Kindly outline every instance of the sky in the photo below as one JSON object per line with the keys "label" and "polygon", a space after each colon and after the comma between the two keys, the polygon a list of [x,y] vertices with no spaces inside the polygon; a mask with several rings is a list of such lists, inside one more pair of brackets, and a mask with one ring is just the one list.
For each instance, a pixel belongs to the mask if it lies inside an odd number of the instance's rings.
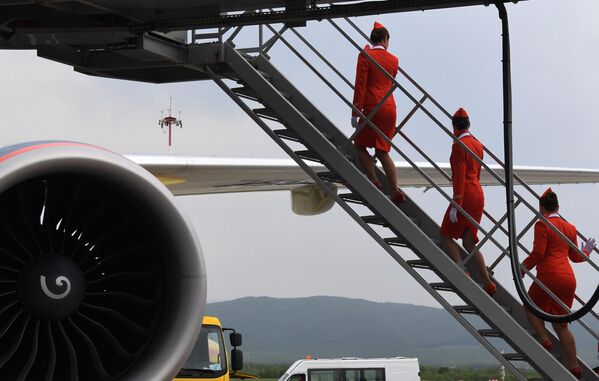
{"label": "sky", "polygon": [[[157,85],[90,77],[74,72],[70,67],[37,57],[32,51],[2,51],[0,63],[0,102],[3,112],[2,145],[42,139],[64,139],[92,143],[123,153],[232,157],[283,158],[285,154],[213,83],[203,82]],[[438,304],[350,219],[338,206],[326,214],[306,218],[291,213],[289,192],[259,193],[178,197],[178,203],[193,223],[202,244],[208,272],[208,301],[221,301],[247,296],[297,297],[326,295],[433,306]],[[597,153],[599,110],[599,27],[596,22],[599,6],[597,0],[533,0],[507,5],[510,18],[512,50],[514,159],[516,164],[599,169]],[[353,19],[367,33],[376,19],[391,31],[391,51],[400,58],[401,66],[450,111],[464,106],[470,115],[475,135],[502,158],[501,28],[495,7],[477,7],[386,15]],[[337,126],[350,135],[350,112],[280,43],[271,52],[271,61],[293,81]],[[566,217],[589,235],[599,236],[597,222],[599,185],[554,186]],[[357,51],[325,22],[311,22],[299,31],[319,48],[349,79],[353,78]],[[419,113],[403,130],[437,161],[448,162],[451,142]],[[174,112],[181,110],[185,128],[174,130],[172,148],[156,122],[172,95]],[[406,190],[435,220],[440,221],[447,203],[432,191],[425,193],[420,189]],[[596,274],[577,268],[579,292],[589,296],[597,285]],[[498,215],[504,207],[503,190],[486,188],[487,209]],[[352,91],[308,54],[318,67],[351,99]],[[413,105],[397,93],[398,115],[405,115]],[[512,283],[505,263],[495,274],[504,284]],[[497,249],[486,245],[482,251],[490,261],[498,255]],[[248,28],[252,35],[241,35],[242,41],[257,40],[256,28]],[[422,161],[397,137],[396,142],[418,161]],[[527,213],[519,213],[518,226],[525,225]],[[298,47],[298,40],[285,34]],[[530,247],[530,236],[524,242]]]}

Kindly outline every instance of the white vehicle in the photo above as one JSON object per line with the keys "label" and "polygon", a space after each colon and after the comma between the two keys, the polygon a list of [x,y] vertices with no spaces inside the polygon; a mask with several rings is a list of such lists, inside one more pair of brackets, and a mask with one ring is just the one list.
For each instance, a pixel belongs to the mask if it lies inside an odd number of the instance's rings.
{"label": "white vehicle", "polygon": [[420,372],[417,358],[406,358],[402,357],[388,358],[363,358],[350,357],[338,359],[305,359],[296,361],[279,379],[279,381],[420,381]]}

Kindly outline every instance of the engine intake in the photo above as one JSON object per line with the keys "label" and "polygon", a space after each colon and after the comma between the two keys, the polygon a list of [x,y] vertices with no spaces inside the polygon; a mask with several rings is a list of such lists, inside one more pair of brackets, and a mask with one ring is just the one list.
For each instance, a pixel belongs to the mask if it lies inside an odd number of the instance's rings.
{"label": "engine intake", "polygon": [[120,156],[96,147],[71,142],[37,142],[1,149],[0,155],[0,380],[49,381],[165,381],[173,378],[191,351],[200,328],[206,295],[205,268],[200,247],[192,227],[178,209],[171,193],[143,168]]}

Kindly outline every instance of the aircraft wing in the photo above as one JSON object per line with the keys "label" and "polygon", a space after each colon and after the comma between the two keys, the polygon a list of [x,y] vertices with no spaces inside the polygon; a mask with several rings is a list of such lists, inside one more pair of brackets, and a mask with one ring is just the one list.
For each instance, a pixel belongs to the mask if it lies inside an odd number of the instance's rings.
{"label": "aircraft wing", "polygon": [[[187,195],[246,192],[293,190],[301,186],[314,184],[313,180],[291,159],[218,158],[128,155],[129,159],[145,168],[160,180],[176,195]],[[541,184],[560,184],[599,183],[599,170],[587,169],[515,166],[515,173],[530,185]],[[396,162],[399,187],[429,187],[429,183],[413,168],[405,162]],[[450,182],[428,163],[418,166],[440,186],[449,186]],[[480,177],[482,185],[498,185],[497,181],[484,168]],[[438,166],[451,176],[449,163],[439,163]],[[327,170],[324,166],[316,164],[311,166],[318,172]],[[501,174],[502,170],[497,166],[489,166]]]}

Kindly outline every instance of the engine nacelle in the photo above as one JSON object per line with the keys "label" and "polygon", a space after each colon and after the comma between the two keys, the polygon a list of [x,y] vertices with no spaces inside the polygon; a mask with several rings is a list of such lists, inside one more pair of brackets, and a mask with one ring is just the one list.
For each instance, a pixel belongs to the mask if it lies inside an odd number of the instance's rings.
{"label": "engine nacelle", "polygon": [[191,351],[200,328],[206,297],[206,277],[201,248],[191,225],[178,209],[173,195],[149,173],[131,161],[111,152],[84,144],[67,142],[37,142],[0,149],[0,380],[49,381],[165,381],[173,378]]}

